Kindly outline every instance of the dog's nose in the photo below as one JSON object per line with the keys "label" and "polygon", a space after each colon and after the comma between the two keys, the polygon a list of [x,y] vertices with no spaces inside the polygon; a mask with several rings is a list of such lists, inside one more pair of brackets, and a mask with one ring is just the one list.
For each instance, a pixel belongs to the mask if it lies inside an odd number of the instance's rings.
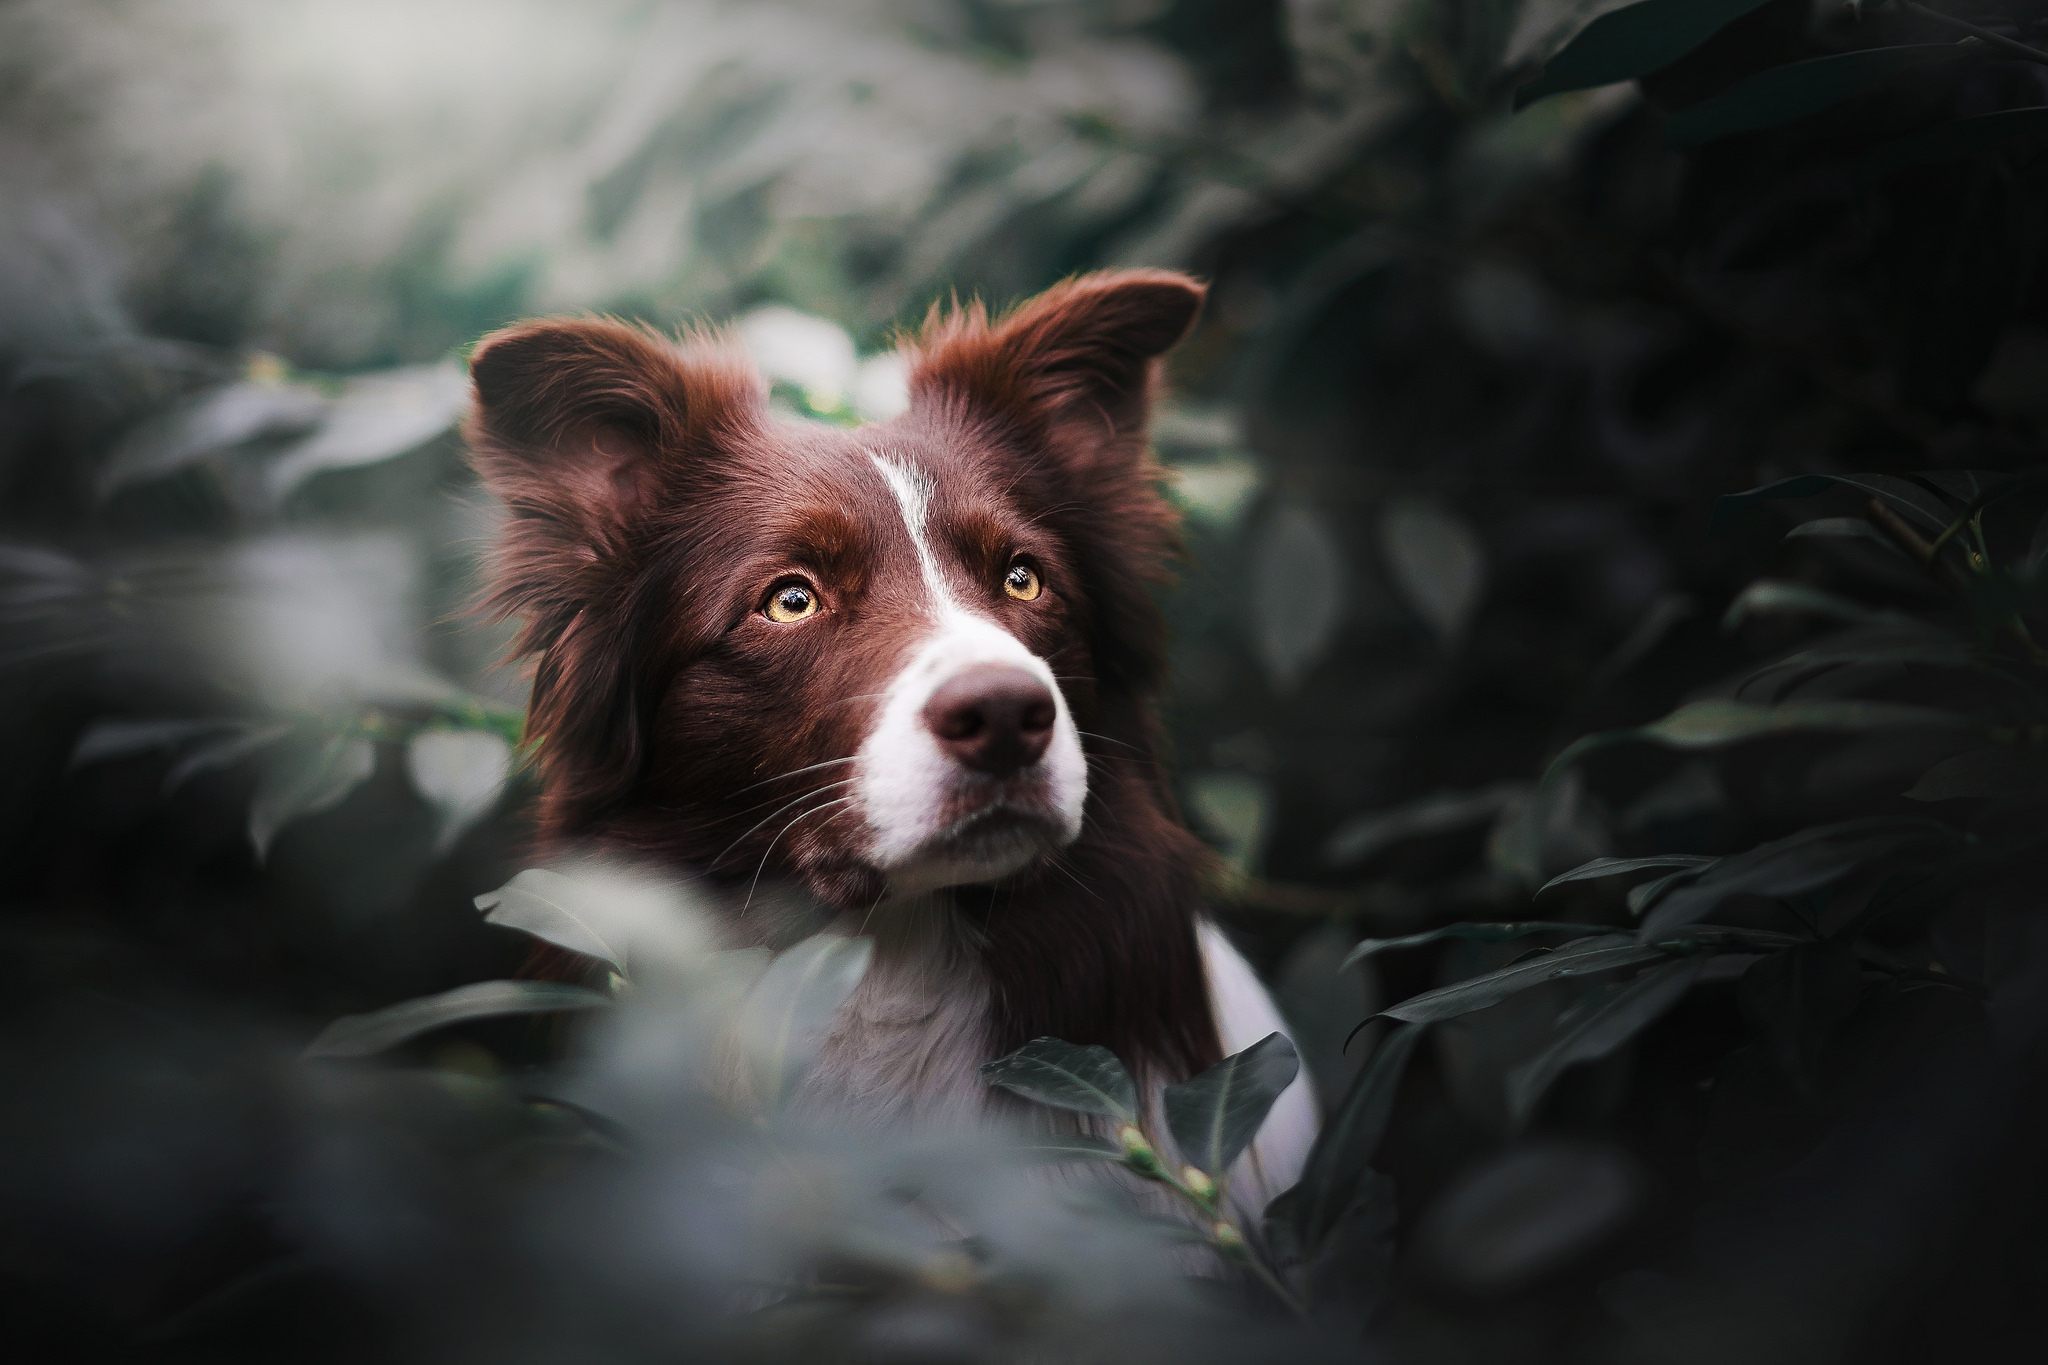
{"label": "dog's nose", "polygon": [[1051,691],[1028,671],[1011,665],[985,664],[965,669],[935,690],[922,712],[925,723],[943,750],[965,767],[994,776],[1004,776],[1039,761],[1049,746],[1058,709]]}

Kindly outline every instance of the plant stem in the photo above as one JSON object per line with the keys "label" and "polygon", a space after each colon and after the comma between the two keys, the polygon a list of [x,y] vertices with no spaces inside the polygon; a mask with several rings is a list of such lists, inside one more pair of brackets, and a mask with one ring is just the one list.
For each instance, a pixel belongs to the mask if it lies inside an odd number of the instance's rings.
{"label": "plant stem", "polygon": [[1899,8],[1918,17],[1957,29],[2005,54],[2041,63],[2048,64],[2048,53],[1965,20],[1950,16],[1910,0],[1899,0]]}

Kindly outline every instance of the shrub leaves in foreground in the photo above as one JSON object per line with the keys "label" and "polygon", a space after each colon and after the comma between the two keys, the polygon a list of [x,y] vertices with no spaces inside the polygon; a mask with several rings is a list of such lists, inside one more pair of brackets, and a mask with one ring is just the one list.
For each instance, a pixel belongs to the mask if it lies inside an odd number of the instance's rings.
{"label": "shrub leaves in foreground", "polygon": [[313,1060],[363,1058],[380,1053],[427,1032],[469,1020],[509,1015],[588,1010],[611,1004],[607,996],[583,987],[551,982],[516,980],[494,980],[467,984],[439,994],[408,1000],[378,1011],[341,1017],[327,1026],[306,1049],[302,1056]]}
{"label": "shrub leaves in foreground", "polygon": [[1136,1086],[1124,1065],[1108,1048],[1098,1045],[1080,1046],[1050,1037],[1035,1039],[1011,1054],[983,1065],[979,1072],[984,1082],[1052,1107],[1111,1118],[1123,1123],[1135,1123],[1138,1109]]}
{"label": "shrub leaves in foreground", "polygon": [[1215,1178],[1225,1174],[1256,1134],[1277,1098],[1297,1076],[1300,1062],[1294,1045],[1277,1031],[1190,1080],[1164,1089],[1163,1104],[1168,1127],[1185,1162]]}

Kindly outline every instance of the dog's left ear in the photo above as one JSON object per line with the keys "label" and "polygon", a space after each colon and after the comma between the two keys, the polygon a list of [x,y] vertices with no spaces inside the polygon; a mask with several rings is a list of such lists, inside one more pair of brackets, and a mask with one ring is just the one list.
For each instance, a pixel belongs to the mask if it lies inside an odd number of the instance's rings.
{"label": "dog's left ear", "polygon": [[978,302],[944,315],[935,308],[912,347],[914,362],[910,383],[913,405],[959,405],[1037,439],[1059,434],[1061,447],[1079,446],[1089,456],[1142,449],[1142,436],[1159,357],[1190,331],[1205,297],[1205,287],[1186,275],[1162,270],[1119,270],[1079,276],[1052,287],[992,324]]}

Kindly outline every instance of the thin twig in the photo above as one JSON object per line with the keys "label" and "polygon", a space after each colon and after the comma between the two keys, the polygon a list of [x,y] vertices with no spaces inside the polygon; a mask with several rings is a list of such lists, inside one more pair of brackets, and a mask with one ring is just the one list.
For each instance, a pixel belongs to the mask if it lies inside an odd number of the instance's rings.
{"label": "thin twig", "polygon": [[2005,54],[2041,63],[2048,64],[2048,53],[1968,21],[1950,16],[1910,0],[1899,0],[1899,8],[1918,17],[1957,29]]}

